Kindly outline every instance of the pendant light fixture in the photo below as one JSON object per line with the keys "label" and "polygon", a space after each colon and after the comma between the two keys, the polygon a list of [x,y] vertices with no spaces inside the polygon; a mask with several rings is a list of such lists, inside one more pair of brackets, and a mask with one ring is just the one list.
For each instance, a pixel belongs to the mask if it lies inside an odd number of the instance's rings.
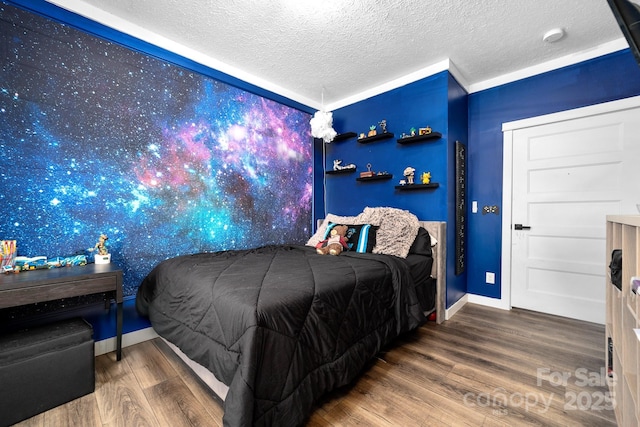
{"label": "pendant light fixture", "polygon": [[322,105],[321,110],[316,112],[310,121],[311,129],[311,133],[314,138],[321,138],[324,143],[331,143],[337,134],[337,133],[333,128],[333,123],[332,112],[328,112],[324,111],[324,89],[323,87],[322,96]]}

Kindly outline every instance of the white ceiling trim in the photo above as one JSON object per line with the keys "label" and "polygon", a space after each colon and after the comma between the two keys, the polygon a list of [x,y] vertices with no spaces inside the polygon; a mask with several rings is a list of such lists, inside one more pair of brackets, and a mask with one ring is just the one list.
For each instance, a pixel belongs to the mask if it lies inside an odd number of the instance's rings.
{"label": "white ceiling trim", "polygon": [[451,63],[449,59],[446,59],[430,66],[388,82],[351,96],[325,106],[326,111],[331,111],[372,97],[406,85],[449,69]]}
{"label": "white ceiling trim", "polygon": [[332,111],[414,82],[448,69],[456,79],[468,93],[474,93],[574,64],[627,48],[628,45],[623,37],[585,51],[563,57],[470,85],[450,60],[446,59],[427,67],[324,106],[318,102],[266,80],[173,41],[157,33],[145,29],[128,21],[90,5],[80,0],[45,0],[48,2],[109,27],[144,41],[261,88],[318,110],[323,108],[327,111]]}
{"label": "white ceiling trim", "polygon": [[372,88],[368,90],[329,104],[325,107],[326,111],[332,111],[355,103],[389,91],[418,81],[444,71],[448,70],[463,88],[468,92],[469,90],[469,84],[459,71],[455,65],[450,59],[446,59],[437,63],[383,84]]}
{"label": "white ceiling trim", "polygon": [[623,36],[622,38],[603,44],[591,49],[566,56],[542,63],[510,73],[505,74],[497,77],[470,85],[469,89],[469,93],[477,92],[499,86],[519,80],[541,74],[592,59],[630,47]]}

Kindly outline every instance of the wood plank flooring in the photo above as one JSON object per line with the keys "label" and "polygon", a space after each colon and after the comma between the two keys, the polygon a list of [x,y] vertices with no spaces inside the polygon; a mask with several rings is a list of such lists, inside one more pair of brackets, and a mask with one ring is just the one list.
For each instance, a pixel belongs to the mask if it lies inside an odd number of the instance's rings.
{"label": "wood plank flooring", "polygon": [[[379,355],[353,384],[333,392],[321,400],[307,422],[308,426],[589,426],[616,426],[610,401],[604,399],[608,390],[604,373],[604,326],[521,310],[505,311],[468,304],[452,318],[440,326],[430,323],[403,337]],[[18,426],[222,426],[222,402],[199,381],[183,363],[159,338],[124,348],[122,362],[115,362],[115,352],[96,357],[96,392],[24,421]]]}

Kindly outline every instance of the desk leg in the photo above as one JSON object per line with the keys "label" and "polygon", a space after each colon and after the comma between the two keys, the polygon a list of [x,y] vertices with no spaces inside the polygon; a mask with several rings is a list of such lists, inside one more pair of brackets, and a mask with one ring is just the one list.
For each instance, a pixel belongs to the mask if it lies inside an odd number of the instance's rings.
{"label": "desk leg", "polygon": [[122,338],[123,316],[123,303],[117,303],[117,312],[116,317],[117,315],[116,321],[117,325],[116,326],[117,329],[116,333],[117,345],[116,352],[117,360],[120,361],[122,356]]}

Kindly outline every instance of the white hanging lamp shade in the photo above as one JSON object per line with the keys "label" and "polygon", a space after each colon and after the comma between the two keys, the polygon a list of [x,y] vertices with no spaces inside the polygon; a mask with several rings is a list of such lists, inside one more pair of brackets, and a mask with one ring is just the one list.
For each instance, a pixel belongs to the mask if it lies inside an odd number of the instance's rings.
{"label": "white hanging lamp shade", "polygon": [[333,128],[333,120],[331,112],[327,112],[320,110],[315,113],[313,117],[310,121],[311,128],[311,132],[312,136],[316,138],[320,138],[326,143],[331,143],[337,134],[337,133]]}

